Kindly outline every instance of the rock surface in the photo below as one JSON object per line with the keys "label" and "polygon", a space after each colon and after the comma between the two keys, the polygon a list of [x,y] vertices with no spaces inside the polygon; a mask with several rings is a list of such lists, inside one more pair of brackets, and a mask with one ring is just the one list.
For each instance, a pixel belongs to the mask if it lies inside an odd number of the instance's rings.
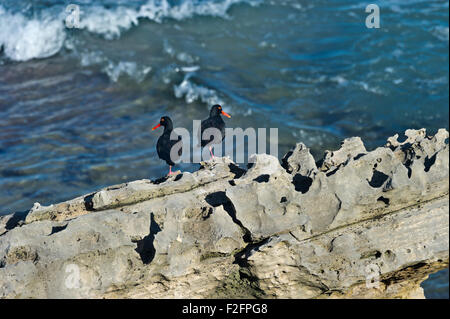
{"label": "rock surface", "polygon": [[187,172],[155,181],[141,180],[110,187],[58,204],[43,207],[37,202],[29,212],[12,214],[0,218],[0,297],[7,298],[332,298],[411,298],[424,297],[420,284],[430,274],[448,266],[449,246],[449,158],[448,131],[441,129],[431,138],[422,130],[406,130],[407,140],[399,143],[397,135],[388,139],[386,146],[368,152],[359,138],[346,139],[339,150],[326,152],[324,158],[316,163],[304,144],[299,143],[279,162],[277,158],[264,154],[255,155],[254,161],[246,171],[226,158],[218,158],[201,164],[201,168],[192,174]]}

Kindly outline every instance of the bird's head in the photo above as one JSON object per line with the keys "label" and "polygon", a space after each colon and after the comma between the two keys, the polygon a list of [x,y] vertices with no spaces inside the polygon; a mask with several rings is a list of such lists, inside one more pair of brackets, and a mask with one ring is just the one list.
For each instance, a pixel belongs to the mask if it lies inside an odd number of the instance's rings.
{"label": "bird's head", "polygon": [[165,127],[165,129],[173,129],[173,126],[172,121],[169,116],[165,116],[161,117],[159,124],[152,128],[153,131],[161,126]]}
{"label": "bird's head", "polygon": [[223,115],[229,118],[231,118],[231,116],[223,111],[221,106],[217,104],[213,106],[212,107],[210,111],[210,117],[221,115]]}

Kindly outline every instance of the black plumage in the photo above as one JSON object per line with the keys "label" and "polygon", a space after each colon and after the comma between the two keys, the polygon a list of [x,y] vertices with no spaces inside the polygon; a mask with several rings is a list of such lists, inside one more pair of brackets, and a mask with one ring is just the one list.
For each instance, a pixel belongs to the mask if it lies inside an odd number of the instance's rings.
{"label": "black plumage", "polygon": [[208,136],[204,139],[202,139],[204,131],[210,128],[214,128],[218,129],[221,133],[221,140],[213,144],[218,144],[222,142],[225,137],[225,123],[220,115],[224,115],[228,117],[232,117],[224,112],[220,105],[215,105],[211,108],[209,117],[201,122],[200,135],[201,147],[205,146],[212,142],[214,138],[213,136]]}
{"label": "black plumage", "polygon": [[178,151],[174,154],[171,159],[171,150],[177,143],[181,141],[181,136],[177,135],[177,139],[169,139],[173,131],[173,125],[172,121],[169,117],[165,116],[160,119],[160,123],[153,128],[153,130],[161,126],[165,127],[162,135],[158,139],[156,147],[159,158],[165,161],[170,166],[169,175],[172,174],[171,167],[175,165],[175,161],[176,161],[181,157],[182,153],[182,149],[181,144]]}

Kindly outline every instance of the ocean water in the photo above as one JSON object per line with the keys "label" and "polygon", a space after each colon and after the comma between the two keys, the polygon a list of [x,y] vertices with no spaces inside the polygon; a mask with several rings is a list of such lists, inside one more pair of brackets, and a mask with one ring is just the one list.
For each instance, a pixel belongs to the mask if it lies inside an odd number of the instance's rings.
{"label": "ocean water", "polygon": [[[75,197],[105,186],[142,178],[156,178],[166,174],[168,166],[157,158],[155,147],[159,132],[150,131],[163,115],[170,115],[176,126],[191,129],[193,119],[205,119],[212,104],[220,102],[233,117],[225,120],[229,127],[278,128],[280,157],[299,140],[309,146],[317,160],[326,149],[336,149],[344,137],[361,136],[368,150],[383,145],[388,137],[409,128],[426,128],[431,135],[439,128],[449,128],[448,112],[449,92],[449,2],[428,0],[379,0],[381,24],[379,29],[368,29],[365,24],[367,2],[351,0],[79,0],[0,0],[0,214],[27,210],[36,202],[46,205]],[[423,285],[427,297],[448,298],[448,269],[433,275]],[[80,5],[80,19],[76,28],[69,28],[65,21],[70,13],[66,9],[70,3]],[[179,169],[193,171],[199,165],[182,163]]]}

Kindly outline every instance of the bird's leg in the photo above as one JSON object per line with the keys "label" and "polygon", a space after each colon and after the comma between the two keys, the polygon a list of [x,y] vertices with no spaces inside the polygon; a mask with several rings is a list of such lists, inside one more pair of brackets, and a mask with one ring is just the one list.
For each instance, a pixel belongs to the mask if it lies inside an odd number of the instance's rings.
{"label": "bird's leg", "polygon": [[172,165],[171,167],[169,164],[169,172],[168,176],[169,176],[173,174],[171,170]]}
{"label": "bird's leg", "polygon": [[214,155],[212,151],[212,147],[210,146],[209,145],[210,155],[211,153],[211,158],[214,159]]}

